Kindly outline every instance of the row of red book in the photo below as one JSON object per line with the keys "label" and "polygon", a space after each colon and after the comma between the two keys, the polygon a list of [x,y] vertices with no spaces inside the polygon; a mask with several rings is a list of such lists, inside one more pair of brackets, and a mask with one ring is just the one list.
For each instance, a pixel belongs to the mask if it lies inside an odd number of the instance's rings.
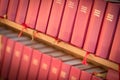
{"label": "row of red book", "polygon": [[56,0],[35,0],[37,1],[31,0],[1,0],[0,3],[0,16],[5,16],[5,14],[7,15],[7,19],[8,19],[15,22],[19,24],[26,24],[22,26],[25,26],[34,29],[41,32],[58,39],[69,43],[85,50],[88,52],[95,53],[95,55],[104,58],[111,60],[117,63],[120,63],[120,56],[118,56],[120,52],[119,48],[120,46],[120,38],[118,37],[120,32],[120,28],[119,30],[120,24],[119,16],[120,10],[120,4],[118,3],[113,3],[107,2],[104,0]]}
{"label": "row of red book", "polygon": [[[84,70],[84,71],[73,66],[67,64],[61,61],[61,60],[50,56],[45,53],[42,52],[25,45],[29,45],[27,41],[27,43],[24,41],[29,39],[25,38],[15,38],[12,36],[17,36],[12,34],[11,36],[8,35],[7,37],[5,36],[1,36],[0,39],[1,43],[0,44],[2,44],[1,51],[0,50],[2,57],[1,55],[0,62],[0,77],[3,79],[14,80],[18,79],[17,80],[52,80],[102,80],[104,79],[95,76],[88,72],[92,70]],[[109,69],[106,78],[108,80],[119,80],[119,72],[115,71],[111,69]],[[12,37],[11,40],[9,37]],[[74,62],[70,63],[73,64],[73,63]],[[6,33],[5,31],[4,33]],[[9,32],[7,33],[9,34]]]}

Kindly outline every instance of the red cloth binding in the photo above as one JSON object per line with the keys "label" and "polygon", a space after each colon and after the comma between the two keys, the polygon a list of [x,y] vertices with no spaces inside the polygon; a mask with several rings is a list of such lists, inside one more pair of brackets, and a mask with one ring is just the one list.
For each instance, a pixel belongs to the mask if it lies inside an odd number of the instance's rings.
{"label": "red cloth binding", "polygon": [[18,35],[18,37],[21,37],[22,34],[24,29],[26,29],[28,26],[24,23],[22,24],[23,26],[21,30]]}
{"label": "red cloth binding", "polygon": [[82,62],[82,64],[87,65],[87,56],[91,53],[87,52],[86,53]]}
{"label": "red cloth binding", "polygon": [[2,16],[0,16],[0,18],[5,18]]}

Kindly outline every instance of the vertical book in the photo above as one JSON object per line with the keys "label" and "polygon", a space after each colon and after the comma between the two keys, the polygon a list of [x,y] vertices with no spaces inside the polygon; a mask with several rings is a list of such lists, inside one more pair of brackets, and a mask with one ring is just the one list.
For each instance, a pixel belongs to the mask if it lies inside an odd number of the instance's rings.
{"label": "vertical book", "polygon": [[59,33],[58,38],[63,41],[68,42],[70,41],[71,36],[74,23],[75,19],[78,6],[79,2],[79,0],[67,0],[66,5],[65,7],[63,16],[61,24]]}
{"label": "vertical book", "polygon": [[68,80],[69,79],[69,75],[71,67],[71,66],[62,62],[60,73],[59,75],[59,79],[57,80]]}
{"label": "vertical book", "polygon": [[23,48],[23,53],[20,65],[17,79],[20,80],[26,80],[27,78],[28,73],[30,65],[31,59],[32,54],[33,50],[32,48],[25,46]]}
{"label": "vertical book", "polygon": [[30,68],[28,74],[28,78],[26,79],[31,80],[36,80],[38,75],[39,67],[41,60],[41,58],[42,54],[37,50],[33,50],[33,53],[31,61]]}
{"label": "vertical book", "polygon": [[38,76],[38,80],[47,80],[48,79],[48,75],[49,71],[52,58],[49,56],[45,54],[42,55],[41,64],[39,70]]}
{"label": "vertical book", "polygon": [[33,0],[30,0],[29,3],[28,10],[26,16],[25,23],[27,26],[28,27],[34,29],[35,29],[35,26],[36,22],[39,9],[40,4],[40,0],[35,0],[37,1]]}
{"label": "vertical book", "polygon": [[103,23],[101,32],[97,48],[96,53],[96,55],[101,57],[104,58],[108,58],[109,56],[110,51],[114,37],[114,34],[116,30],[116,27],[118,20],[120,12],[120,4],[118,3],[119,4],[115,3],[108,3],[108,5],[104,19],[104,22]]}
{"label": "vertical book", "polygon": [[112,46],[110,53],[109,60],[111,60],[119,64],[120,64],[120,55],[119,57],[120,53],[120,36],[119,38],[120,34],[120,17],[119,15],[119,19],[116,30],[115,35]]}
{"label": "vertical book", "polygon": [[7,14],[7,11],[9,0],[0,0],[0,16],[3,17],[5,17],[3,16]]}
{"label": "vertical book", "polygon": [[3,79],[8,79],[8,77],[10,66],[13,53],[13,52],[15,41],[14,41],[10,39],[8,39],[7,42],[5,51],[4,56],[4,57],[1,69],[1,74],[0,74]]}
{"label": "vertical book", "polygon": [[40,31],[41,32],[45,33],[47,27],[50,14],[53,1],[54,0],[41,0],[41,3],[39,11],[37,20],[36,25],[36,30]]}
{"label": "vertical book", "polygon": [[[67,1],[63,0],[54,0],[51,12],[48,25],[46,33],[47,34],[53,37],[57,37],[57,36],[59,32],[60,25],[63,14],[64,10],[65,2]],[[58,10],[59,10],[59,11],[58,12]]]}
{"label": "vertical book", "polygon": [[61,68],[61,63],[62,63],[59,59],[55,58],[52,58],[51,67],[49,73],[48,80],[58,80],[58,78]]}
{"label": "vertical book", "polygon": [[80,1],[77,14],[75,21],[74,27],[71,40],[71,44],[75,45],[76,46],[81,48],[83,46],[84,40],[86,33],[86,32],[88,25],[90,17],[91,12],[93,5],[94,0],[80,0]]}
{"label": "vertical book", "polygon": [[[19,4],[19,0],[10,0],[9,2],[7,14],[7,18],[12,21],[15,21],[16,16],[17,12],[18,4]],[[6,5],[6,4],[5,3],[5,5]]]}
{"label": "vertical book", "polygon": [[69,80],[79,80],[81,74],[81,70],[77,68],[73,67],[72,66],[70,72],[69,76]]}
{"label": "vertical book", "polygon": [[20,23],[18,24],[23,24],[24,23],[27,11],[29,0],[19,0],[19,3],[17,12],[15,22]]}
{"label": "vertical book", "polygon": [[83,48],[85,50],[89,52],[95,53],[96,48],[99,35],[100,30],[101,28],[104,15],[106,8],[107,2],[103,0],[95,0],[94,3],[91,15],[89,24],[88,29],[86,35],[85,42]]}
{"label": "vertical book", "polygon": [[20,64],[21,56],[22,56],[23,46],[21,43],[17,42],[16,41],[13,53],[13,56],[11,61],[9,74],[8,79],[12,80],[16,80],[17,78],[17,76]]}

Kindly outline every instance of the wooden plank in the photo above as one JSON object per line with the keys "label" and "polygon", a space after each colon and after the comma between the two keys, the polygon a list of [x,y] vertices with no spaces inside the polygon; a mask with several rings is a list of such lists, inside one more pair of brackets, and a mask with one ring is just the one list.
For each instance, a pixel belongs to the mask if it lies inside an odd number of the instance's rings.
{"label": "wooden plank", "polygon": [[[67,43],[61,41],[59,42],[55,39],[42,33],[38,32],[36,36],[37,38],[44,41],[48,43],[52,46],[63,49],[63,50],[68,52],[73,55],[77,57],[82,58],[85,56],[86,51],[85,51],[81,49],[71,45]],[[118,64],[105,59],[103,59],[92,54],[91,53],[88,57],[88,63],[90,61],[92,63],[96,65],[101,65],[105,67],[103,68],[111,68],[115,70],[119,71],[119,65]],[[0,19],[0,23],[2,23],[11,27],[12,28],[19,30],[21,30],[23,26],[16,23],[8,20],[6,19]],[[28,28],[27,29],[23,31],[23,32],[28,34],[32,36],[34,31],[36,31]]]}

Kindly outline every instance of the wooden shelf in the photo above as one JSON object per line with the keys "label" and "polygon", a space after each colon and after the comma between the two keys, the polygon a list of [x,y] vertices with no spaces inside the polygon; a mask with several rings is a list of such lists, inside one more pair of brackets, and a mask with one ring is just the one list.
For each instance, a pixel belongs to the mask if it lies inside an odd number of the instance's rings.
{"label": "wooden shelf", "polygon": [[[65,51],[69,52],[73,55],[77,57],[82,58],[85,56],[86,51],[83,50],[69,44],[62,41],[61,40],[58,44],[57,40],[49,36],[48,36],[45,34],[38,32],[36,36],[38,38],[41,40],[42,40],[46,42],[52,46],[60,48],[64,50]],[[92,54],[91,54],[87,57],[88,61],[89,61],[94,64],[104,66],[106,68],[111,68],[115,70],[119,71],[119,65],[118,64],[105,59],[103,59]],[[1,19],[0,17],[0,23],[2,23],[9,26],[9,27],[19,30],[21,30],[23,26],[21,25],[6,19]],[[23,31],[23,32],[28,34],[32,36],[34,31],[36,31],[29,28],[28,28]]]}

